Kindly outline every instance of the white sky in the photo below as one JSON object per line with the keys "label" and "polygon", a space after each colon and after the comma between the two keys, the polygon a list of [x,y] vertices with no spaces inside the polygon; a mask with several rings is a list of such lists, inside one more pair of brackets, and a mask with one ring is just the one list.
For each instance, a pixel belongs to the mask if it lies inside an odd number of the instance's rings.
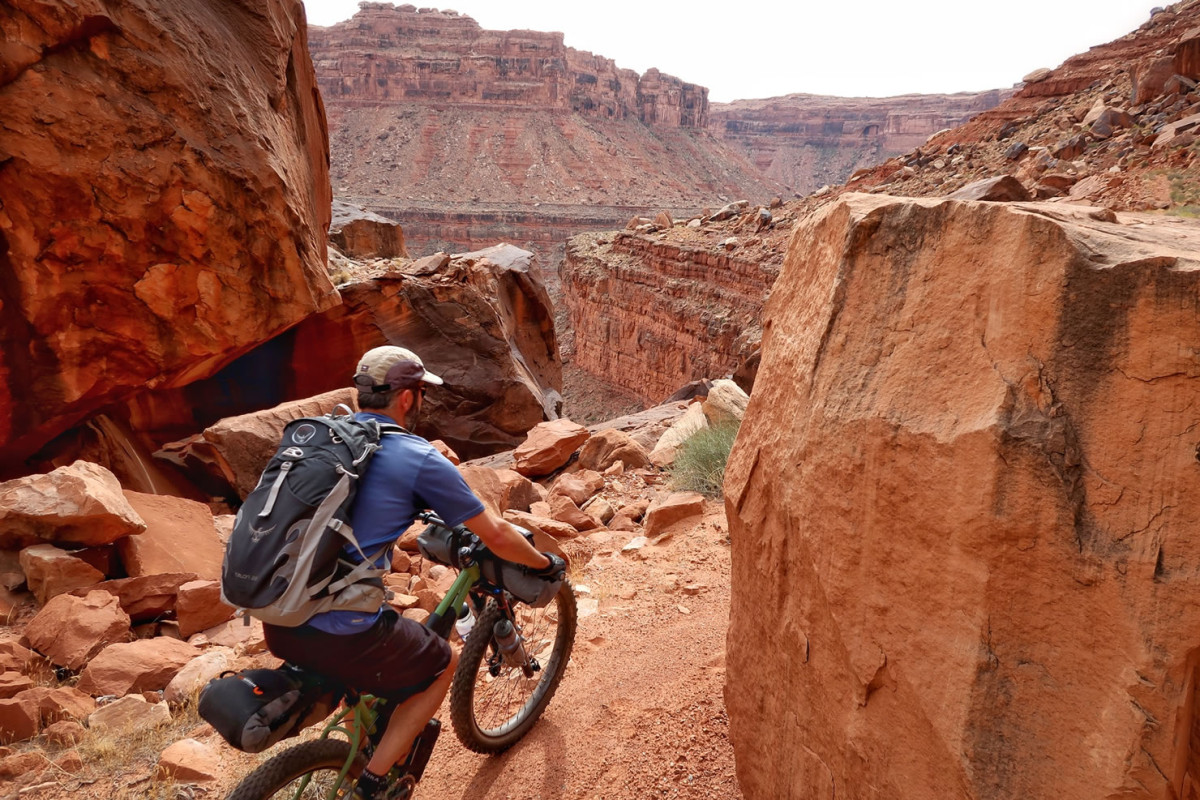
{"label": "white sky", "polygon": [[[845,96],[886,96],[909,93],[945,93],[1007,87],[1038,67],[1056,67],[1072,55],[1126,34],[1147,20],[1151,9],[1165,0],[1009,0],[985,3],[976,0],[786,0],[780,3],[626,0],[601,0],[589,4],[558,0],[452,0],[451,8],[476,19],[487,30],[525,29],[564,32],[566,45],[614,59],[618,66],[642,72],[651,67],[710,89],[710,100],[721,102],[801,92]],[[356,13],[358,0],[304,0],[310,24],[329,26]]]}

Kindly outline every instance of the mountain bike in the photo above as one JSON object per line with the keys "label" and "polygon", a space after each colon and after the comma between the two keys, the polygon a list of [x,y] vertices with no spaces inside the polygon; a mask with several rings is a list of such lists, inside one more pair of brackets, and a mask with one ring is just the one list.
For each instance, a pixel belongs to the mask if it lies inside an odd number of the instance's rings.
{"label": "mountain bike", "polygon": [[[451,723],[457,737],[469,750],[487,754],[503,752],[531,730],[556,691],[572,651],[576,629],[576,601],[570,581],[563,580],[551,598],[534,598],[537,583],[523,578],[524,568],[497,558],[464,526],[449,528],[432,513],[420,515],[428,525],[417,542],[423,555],[460,571],[457,578],[424,624],[446,640],[458,619],[473,615],[476,621],[466,637],[450,689]],[[391,712],[386,701],[330,682],[324,686],[340,698],[341,706],[316,739],[297,744],[268,759],[243,779],[226,800],[264,800],[271,798],[314,800],[347,797],[382,733]],[[427,764],[441,726],[436,718],[418,735],[405,762],[390,770],[387,797],[394,800],[410,797]]]}

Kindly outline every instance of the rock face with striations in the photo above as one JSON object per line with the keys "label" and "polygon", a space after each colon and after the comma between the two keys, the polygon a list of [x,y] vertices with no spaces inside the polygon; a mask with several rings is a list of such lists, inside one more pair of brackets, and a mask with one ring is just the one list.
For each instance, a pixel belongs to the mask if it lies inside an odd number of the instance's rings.
{"label": "rock face with striations", "polygon": [[0,465],[11,468],[70,425],[146,384],[177,386],[213,372],[245,350],[337,301],[324,269],[330,202],[327,131],[307,47],[304,11],[299,0],[248,0],[219,7],[197,1],[53,4],[16,0],[0,8],[5,44],[0,53],[0,275]]}
{"label": "rock face with striations", "polygon": [[704,242],[619,231],[599,234],[582,234],[570,239],[560,272],[575,338],[574,363],[583,369],[627,389],[651,404],[661,402],[687,382],[731,373],[753,351],[761,335],[759,316],[783,258],[781,251],[729,250]]}
{"label": "rock face with striations", "polygon": [[740,784],[747,798],[846,796],[864,798],[1180,797],[1200,779],[1196,654],[1200,645],[1200,510],[1197,411],[1200,406],[1200,227],[1189,221],[1051,204],[995,204],[850,194],[800,224],[765,313],[762,368],[726,474],[725,492],[733,549],[727,700]]}

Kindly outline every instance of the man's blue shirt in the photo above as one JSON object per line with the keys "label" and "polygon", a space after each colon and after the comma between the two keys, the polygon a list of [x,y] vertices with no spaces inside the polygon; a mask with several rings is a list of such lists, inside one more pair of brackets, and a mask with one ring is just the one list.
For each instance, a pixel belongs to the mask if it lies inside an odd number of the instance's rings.
{"label": "man's blue shirt", "polygon": [[[470,489],[455,466],[424,439],[411,433],[385,434],[382,440],[382,448],[374,454],[358,491],[349,521],[364,553],[369,556],[397,540],[413,522],[420,511],[431,509],[452,528],[484,511],[484,506]],[[328,633],[345,634],[361,632],[375,623],[381,612],[330,611],[314,616],[307,624]],[[361,412],[355,416],[361,420],[375,419],[382,424],[394,424],[393,419],[381,414]],[[353,563],[361,560],[354,548],[348,545],[345,551]],[[386,553],[377,564],[383,568],[386,564]]]}

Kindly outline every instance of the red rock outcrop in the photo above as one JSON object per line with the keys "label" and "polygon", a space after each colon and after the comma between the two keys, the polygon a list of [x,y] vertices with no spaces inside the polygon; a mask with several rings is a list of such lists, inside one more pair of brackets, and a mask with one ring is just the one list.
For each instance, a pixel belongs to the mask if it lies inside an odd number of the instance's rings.
{"label": "red rock outcrop", "polygon": [[1012,94],[1012,90],[994,90],[985,92],[947,95],[908,95],[884,98],[848,98],[799,94],[759,100],[739,100],[726,104],[713,104],[711,131],[750,159],[765,174],[803,195],[824,186],[843,183],[854,171],[919,147],[935,132],[961,125],[977,114],[995,107]]}
{"label": "red rock outcrop", "polygon": [[0,457],[0,467],[12,468],[56,435],[96,410],[149,384],[175,387],[212,373],[249,348],[338,301],[325,273],[325,230],[329,222],[328,137],[307,45],[303,6],[296,0],[251,0],[218,9],[194,0],[110,4],[92,0],[66,5],[16,0],[0,7],[0,105],[5,118],[0,134]]}
{"label": "red rock outcrop", "polygon": [[733,559],[726,698],[741,787],[748,799],[788,796],[869,798],[1182,797],[1200,780],[1196,733],[1200,605],[1200,495],[1195,490],[1200,375],[1191,343],[1200,340],[1200,227],[1193,221],[1050,204],[973,203],[851,194],[799,224],[765,313],[762,364],[724,483]]}
{"label": "red rock outcrop", "polygon": [[659,403],[689,381],[722,376],[732,372],[753,350],[761,336],[760,313],[782,261],[783,232],[752,236],[723,245],[738,222],[695,230],[678,228],[667,234],[640,234],[627,231],[580,235],[570,240],[560,272],[574,336],[573,359],[575,365],[636,394],[649,403]]}
{"label": "red rock outcrop", "polygon": [[[429,367],[447,381],[447,386],[430,388],[417,432],[431,439],[440,438],[466,459],[515,447],[536,423],[557,417],[563,376],[550,303],[540,273],[527,252],[506,244],[479,252],[456,255],[412,273],[422,262],[379,262],[359,269],[352,282],[341,285],[342,305],[311,317],[269,343],[239,359],[215,377],[171,392],[146,393],[133,400],[128,411],[134,427],[161,443],[197,432],[186,426],[200,420],[205,426],[224,418],[348,387],[355,363],[364,351],[385,343],[399,344],[417,352]],[[244,465],[235,470],[237,483],[243,483],[253,469]]]}
{"label": "red rock outcrop", "polygon": [[358,259],[408,257],[403,231],[399,224],[364,209],[335,199],[332,208],[332,219],[329,231],[330,242],[344,255]]}

